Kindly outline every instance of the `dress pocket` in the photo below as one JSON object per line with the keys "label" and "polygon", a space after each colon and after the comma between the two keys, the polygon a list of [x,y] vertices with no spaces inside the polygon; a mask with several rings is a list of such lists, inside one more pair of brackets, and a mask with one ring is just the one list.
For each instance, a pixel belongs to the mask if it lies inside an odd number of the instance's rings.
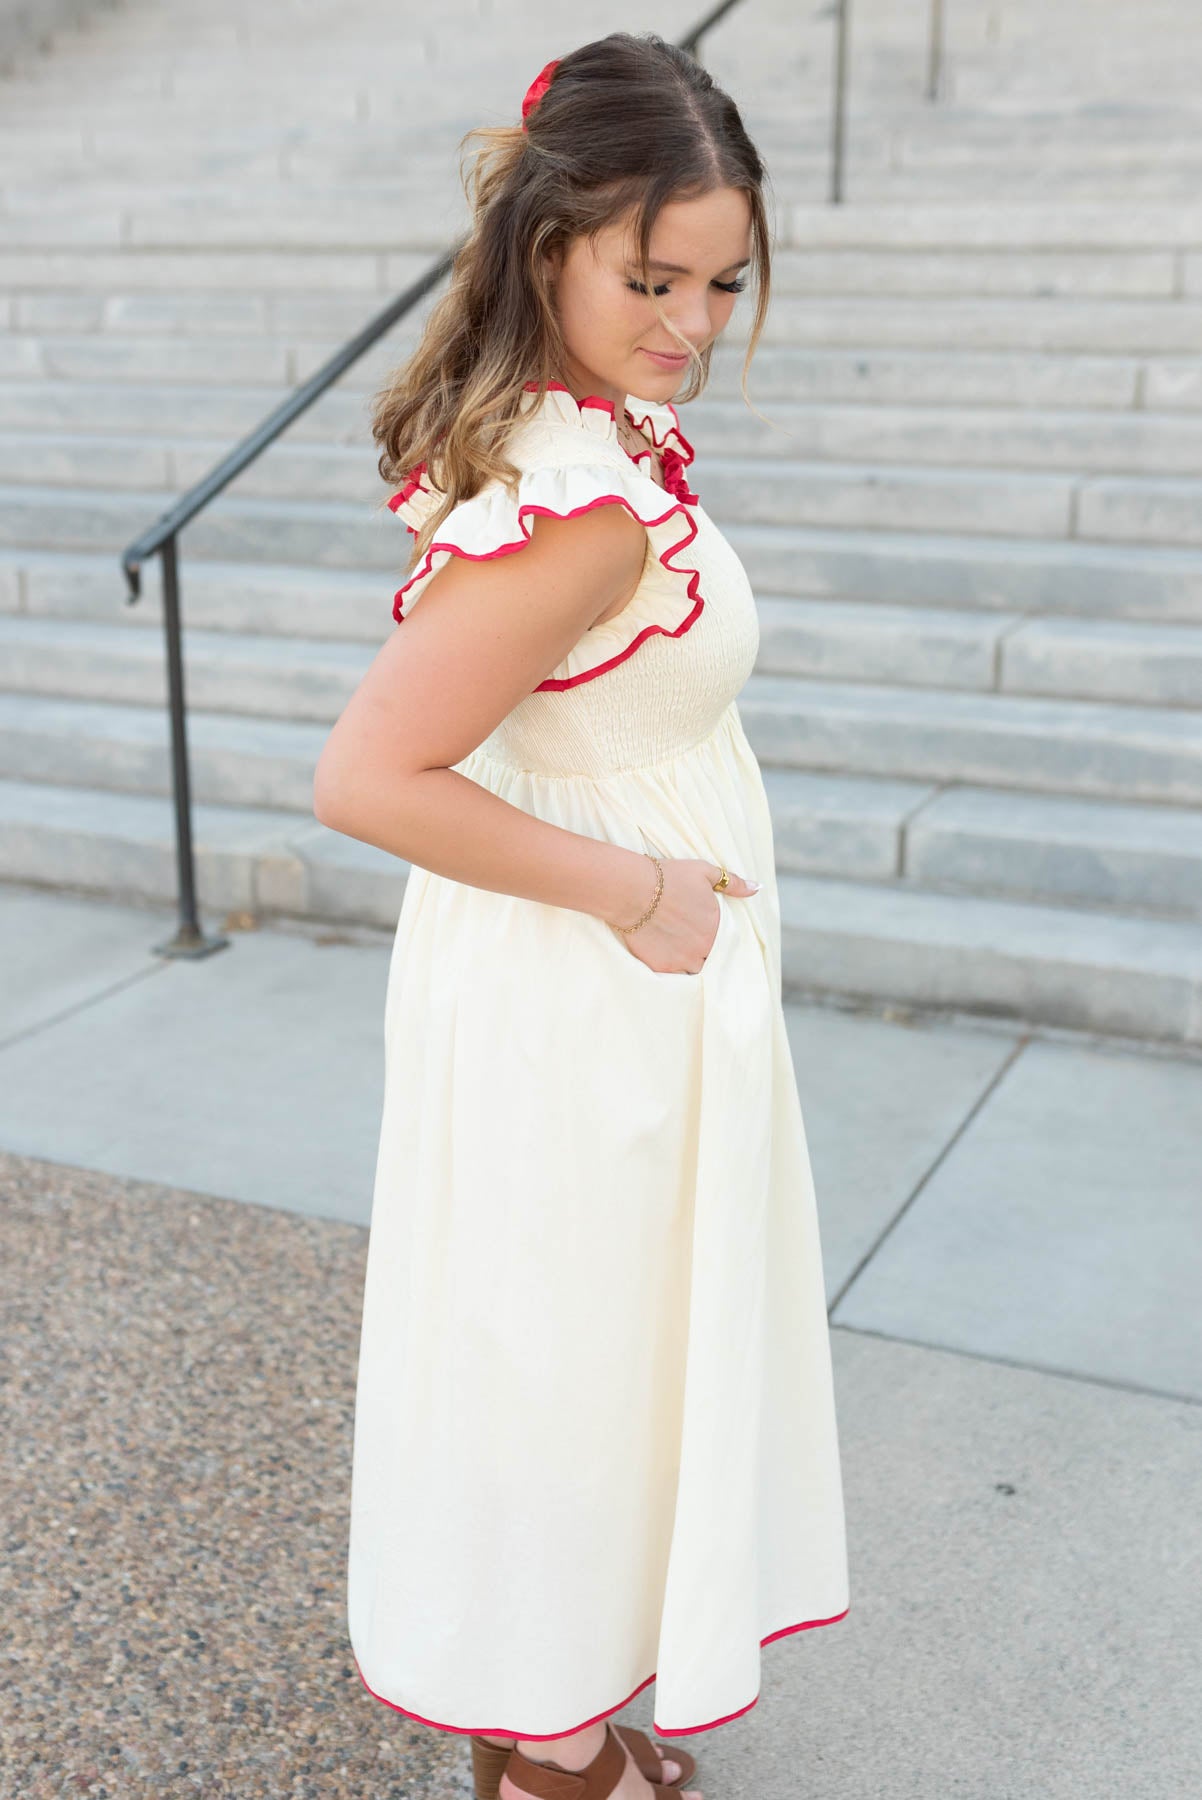
{"label": "dress pocket", "polygon": [[715,890],[719,911],[715,934],[700,970],[657,971],[651,968],[626,945],[620,932],[607,924],[603,927],[618,953],[644,976],[656,982],[697,982],[704,973],[731,927],[729,913],[731,902]]}

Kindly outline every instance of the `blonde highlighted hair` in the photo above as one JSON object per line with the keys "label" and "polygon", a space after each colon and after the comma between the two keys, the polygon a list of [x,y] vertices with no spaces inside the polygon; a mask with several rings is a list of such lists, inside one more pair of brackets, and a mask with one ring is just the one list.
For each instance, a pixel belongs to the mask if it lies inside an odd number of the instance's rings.
{"label": "blonde highlighted hair", "polygon": [[504,456],[504,442],[517,418],[526,384],[562,379],[565,349],[553,300],[548,254],[580,236],[591,237],[630,212],[635,256],[651,304],[668,334],[690,353],[690,374],[681,401],[694,399],[707,382],[713,345],[698,353],[672,326],[655,296],[647,263],[652,229],[662,205],[728,187],[743,191],[749,201],[756,303],[742,374],[742,391],[768,308],[771,237],[764,197],[766,173],[733,101],[689,54],[654,34],[611,33],[563,56],[525,124],[474,128],[459,146],[475,145],[467,173],[459,166],[472,217],[472,226],[450,269],[449,286],[428,313],[419,344],[373,399],[372,426],[381,477],[393,490],[423,468],[422,484],[443,496],[412,543],[411,567],[428,547],[446,514],[494,477],[513,485],[520,473]]}

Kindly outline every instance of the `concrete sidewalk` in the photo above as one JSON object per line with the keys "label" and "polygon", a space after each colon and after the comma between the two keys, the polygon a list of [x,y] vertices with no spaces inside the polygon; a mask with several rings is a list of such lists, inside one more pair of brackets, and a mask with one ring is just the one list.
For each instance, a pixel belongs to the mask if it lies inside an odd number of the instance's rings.
{"label": "concrete sidewalk", "polygon": [[[345,1640],[344,1555],[359,1308],[382,1087],[382,1016],[390,935],[299,929],[235,932],[231,948],[201,962],[163,962],[150,947],[171,933],[171,913],[0,887],[0,1166],[10,1387],[8,1673],[0,1795],[379,1796],[470,1796],[466,1743],[384,1709],[361,1689]],[[1202,1231],[1202,1059],[1002,1027],[790,1005],[790,1033],[820,1200],[847,1499],[853,1601],[846,1621],[764,1647],[760,1703],[738,1721],[692,1740],[705,1800],[943,1800],[1139,1800],[1192,1794],[1202,1762],[1202,1666],[1196,1598],[1202,1547]],[[650,1689],[620,1716],[649,1728]]]}

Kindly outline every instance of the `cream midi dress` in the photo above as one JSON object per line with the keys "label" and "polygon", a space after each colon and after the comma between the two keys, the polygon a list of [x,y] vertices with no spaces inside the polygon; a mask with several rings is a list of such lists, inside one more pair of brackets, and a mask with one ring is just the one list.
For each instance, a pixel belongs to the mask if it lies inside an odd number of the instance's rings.
{"label": "cream midi dress", "polygon": [[[447,558],[521,554],[534,518],[621,502],[647,526],[642,582],[621,614],[596,626],[456,769],[539,819],[632,849],[710,860],[764,884],[750,899],[722,895],[715,943],[699,973],[651,971],[600,916],[459,883],[414,865],[405,882],[385,999],[385,1088],[368,1249],[354,1425],[348,1560],[348,1635],[364,1686],[398,1712],[446,1730],[539,1738],[563,1735],[617,1711],[655,1680],[654,1730],[667,1737],[708,1729],[744,1714],[759,1697],[761,1645],[842,1618],[849,1608],[844,1516],[823,1270],[811,1169],[781,1002],[780,933],[770,806],[735,700],[756,660],[759,631],[753,595],[740,560],[686,483],[693,454],[672,406],[627,396],[626,414],[649,444],[636,459],[619,444],[612,402],[530,383],[505,452],[522,472],[516,493],[495,482],[453,510],[393,606],[402,621]],[[436,500],[419,469],[388,503],[414,531]],[[662,454],[663,487],[652,475],[651,448]]]}

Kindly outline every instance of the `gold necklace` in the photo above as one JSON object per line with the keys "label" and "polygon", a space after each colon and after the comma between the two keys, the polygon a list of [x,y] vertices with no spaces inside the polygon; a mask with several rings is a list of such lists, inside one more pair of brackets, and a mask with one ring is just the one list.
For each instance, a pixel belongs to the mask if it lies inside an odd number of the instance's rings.
{"label": "gold necklace", "polygon": [[[638,431],[624,418],[618,425],[619,441],[628,454],[640,457],[649,450],[648,441],[643,433]],[[657,472],[650,478],[658,480],[658,458],[652,448],[650,458],[652,469]]]}
{"label": "gold necklace", "polygon": [[619,437],[626,449],[643,447],[645,441],[642,433],[636,431],[625,417],[618,420]]}

